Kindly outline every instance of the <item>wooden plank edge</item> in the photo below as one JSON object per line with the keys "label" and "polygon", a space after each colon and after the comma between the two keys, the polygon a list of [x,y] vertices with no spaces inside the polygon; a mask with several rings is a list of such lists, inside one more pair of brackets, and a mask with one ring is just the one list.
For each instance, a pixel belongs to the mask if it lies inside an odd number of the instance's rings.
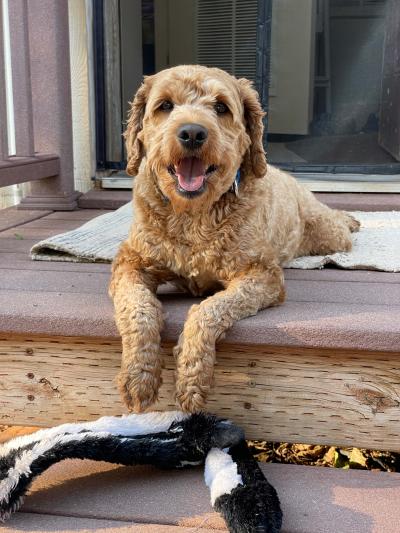
{"label": "wooden plank edge", "polygon": [[[400,360],[397,354],[340,350],[219,344],[214,385],[206,409],[221,416],[230,418],[243,427],[248,437],[276,441],[363,447],[374,449],[400,451]],[[121,341],[100,338],[15,336],[0,335],[0,424],[11,425],[50,426],[69,421],[84,421],[106,415],[118,415],[126,411],[121,402],[115,382],[120,365]],[[164,344],[163,385],[160,392],[160,400],[155,409],[176,409],[173,397],[175,364],[171,344]]]}

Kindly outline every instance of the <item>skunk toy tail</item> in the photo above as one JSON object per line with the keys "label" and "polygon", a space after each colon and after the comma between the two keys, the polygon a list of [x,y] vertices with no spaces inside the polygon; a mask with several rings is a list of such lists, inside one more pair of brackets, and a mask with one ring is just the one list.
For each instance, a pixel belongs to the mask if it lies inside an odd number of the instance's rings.
{"label": "skunk toy tail", "polygon": [[274,488],[268,482],[248,448],[244,440],[228,450],[223,450],[215,448],[208,453],[205,465],[205,481],[210,490],[212,507],[223,516],[230,532],[278,533],[281,529],[282,519],[279,498]]}
{"label": "skunk toy tail", "polygon": [[28,489],[33,480],[52,465],[64,459],[88,459],[126,465],[147,464],[165,468],[179,468],[206,463],[205,480],[210,489],[212,506],[222,514],[231,533],[279,533],[282,516],[278,498],[272,486],[268,483],[248,449],[241,429],[228,420],[218,418],[209,414],[186,415],[176,411],[174,412],[135,414],[119,417],[103,417],[93,422],[74,424],[65,424],[11,440],[0,447],[0,521],[4,521],[19,508]]}

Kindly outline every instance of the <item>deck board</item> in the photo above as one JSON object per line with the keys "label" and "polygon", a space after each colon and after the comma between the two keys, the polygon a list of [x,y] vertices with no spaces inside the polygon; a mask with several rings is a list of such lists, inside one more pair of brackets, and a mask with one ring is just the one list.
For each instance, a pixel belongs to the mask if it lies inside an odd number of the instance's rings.
{"label": "deck board", "polygon": [[110,280],[110,273],[94,272],[87,272],[63,271],[62,275],[57,271],[47,271],[39,270],[33,274],[31,270],[22,270],[14,269],[12,270],[2,270],[0,278],[0,291],[3,290],[25,292],[58,292],[81,293],[105,294]]}
{"label": "deck board", "polygon": [[[379,350],[399,353],[400,339],[400,306],[386,306],[334,303],[308,302],[287,302],[282,306],[260,311],[257,315],[238,322],[226,333],[226,342],[254,345],[321,347],[351,349]],[[118,334],[114,321],[112,303],[106,293],[63,292],[56,289],[51,291],[0,291],[0,317],[1,331],[7,332],[52,335],[63,335],[97,337],[102,336],[117,338]],[[162,295],[161,299],[166,317],[163,333],[163,339],[175,342],[180,334],[190,306],[200,300],[184,296],[170,295]]]}
{"label": "deck board", "polygon": [[[66,461],[57,465],[37,479],[24,503],[23,510],[32,514],[14,518],[16,531],[11,520],[4,530],[9,533],[31,530],[46,531],[94,530],[103,532],[101,525],[89,527],[89,520],[121,520],[119,533],[125,533],[126,524],[122,520],[176,525],[182,527],[182,533],[202,532],[202,528],[226,531],[222,519],[211,509],[209,493],[205,486],[202,468],[173,471],[162,471],[147,467],[121,467],[86,461]],[[260,464],[265,475],[277,490],[282,505],[283,515],[282,533],[398,533],[400,520],[399,495],[400,474],[334,469],[296,465]],[[81,520],[75,530],[72,517],[70,525],[57,515],[75,516]],[[48,512],[48,522],[40,522],[33,513]],[[107,524],[106,532],[114,533],[111,523]],[[28,515],[35,519],[32,525],[27,521]],[[165,533],[160,525],[154,532]],[[137,528],[139,532],[147,533],[146,529]]]}
{"label": "deck board", "polygon": [[[55,271],[60,272],[91,272],[110,273],[111,267],[111,263],[85,263],[63,262],[56,261],[52,262],[46,261],[35,261],[31,260],[28,254],[23,252],[16,253],[10,252],[6,252],[4,253],[0,253],[0,270],[11,270],[15,269],[22,270],[29,270],[47,272]],[[1,247],[1,240],[0,242],[0,249]]]}
{"label": "deck board", "polygon": [[0,231],[6,230],[6,229],[18,226],[27,222],[45,217],[52,213],[51,211],[29,210],[19,210],[15,207],[10,207],[5,209],[0,210]]}
{"label": "deck board", "polygon": [[17,233],[19,240],[22,236],[25,239],[35,239],[40,240],[56,234],[63,233],[77,228],[94,217],[95,216],[100,216],[91,212],[91,216],[84,219],[50,219],[47,217],[32,221],[22,225],[4,230],[0,232],[0,239],[13,239]]}
{"label": "deck board", "polygon": [[21,229],[44,229],[42,230],[50,229],[57,229],[61,232],[68,231],[71,229],[74,229],[87,222],[92,219],[81,220],[77,219],[67,220],[54,219],[50,219],[46,218],[35,220],[24,225]]}
{"label": "deck board", "polygon": [[[7,533],[25,533],[29,532],[44,533],[52,533],[56,532],[69,533],[88,533],[92,532],[99,533],[206,533],[216,533],[215,528],[209,529],[206,527],[191,527],[168,525],[150,522],[145,524],[136,522],[122,520],[118,518],[113,520],[105,520],[101,518],[82,518],[73,516],[73,504],[71,504],[71,511],[68,511],[66,515],[59,515],[51,513],[34,513],[19,512],[8,522],[2,525],[2,532]],[[227,532],[226,528],[220,528],[221,533]],[[105,485],[103,489],[106,494],[107,490]]]}
{"label": "deck board", "polygon": [[[0,254],[5,253],[26,253],[28,256],[32,246],[38,242],[38,239],[19,238],[14,236],[13,238],[6,238],[0,239]],[[19,234],[18,228],[15,229],[18,236],[18,232]]]}
{"label": "deck board", "polygon": [[347,270],[334,267],[324,267],[326,268],[309,270],[303,269],[285,269],[285,279],[296,280],[315,281],[327,281],[348,282],[355,283],[359,282],[368,283],[389,283],[400,284],[400,273],[382,272],[370,270]]}
{"label": "deck board", "polygon": [[[345,270],[333,268],[327,268],[318,270],[285,269],[285,280],[292,280],[317,281],[319,282],[328,281],[335,281],[341,283],[374,283],[378,284],[385,283],[400,284],[400,273],[391,273],[361,270]],[[66,262],[32,261],[27,252],[5,252],[1,253],[1,245],[0,248],[0,269],[20,269],[31,270],[77,272],[110,272],[111,265],[108,263],[82,263]]]}
{"label": "deck board", "polygon": [[103,214],[110,213],[110,210],[94,209],[79,209],[74,211],[57,211],[50,214],[45,218],[48,220],[63,220],[72,221],[70,220],[86,221],[90,220],[95,217]]}
{"label": "deck board", "polygon": [[[289,280],[285,282],[286,290],[286,305],[290,302],[307,302],[370,305],[396,307],[400,307],[400,284],[382,283],[345,282],[310,280]],[[42,270],[47,264],[42,261],[43,267],[34,273],[30,270],[20,269],[16,265],[12,268],[2,270],[0,278],[0,290],[26,292],[32,293],[37,292],[58,292],[75,293],[106,294],[110,279],[109,264],[107,270],[95,272],[74,271],[75,264],[71,264],[68,272],[64,266],[61,275],[59,271]],[[179,292],[170,285],[160,287],[161,294],[166,294]]]}
{"label": "deck board", "polygon": [[71,224],[69,228],[62,229],[58,228],[33,228],[22,226],[16,228],[12,228],[0,233],[0,240],[7,240],[11,241],[16,240],[22,241],[21,240],[29,241],[30,244],[33,239],[34,243],[35,243],[46,238],[63,233],[70,230],[75,229],[76,226]]}
{"label": "deck board", "polygon": [[[266,310],[235,325],[226,337],[229,342],[261,344],[333,347],[397,351],[400,345],[400,274],[363,271],[352,271],[328,268],[320,270],[286,270],[287,300],[283,306]],[[117,337],[112,304],[107,294],[110,272],[110,264],[92,264],[65,262],[40,262],[29,259],[29,250],[37,241],[51,235],[77,227],[87,220],[105,212],[90,209],[71,212],[52,213],[0,233],[0,322],[2,331],[51,335],[80,335]],[[175,341],[183,325],[187,311],[194,299],[164,294],[162,298],[167,317],[164,338]]]}

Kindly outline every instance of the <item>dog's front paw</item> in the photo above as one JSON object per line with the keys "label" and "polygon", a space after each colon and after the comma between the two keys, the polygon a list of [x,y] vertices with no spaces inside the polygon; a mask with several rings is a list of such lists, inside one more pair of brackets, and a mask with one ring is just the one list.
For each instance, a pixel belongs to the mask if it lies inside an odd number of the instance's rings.
{"label": "dog's front paw", "polygon": [[191,387],[189,391],[186,387],[183,383],[182,387],[177,385],[176,400],[177,404],[183,412],[194,413],[203,410],[206,402],[206,394],[202,393],[199,389]]}
{"label": "dog's front paw", "polygon": [[120,371],[118,378],[118,385],[123,400],[125,404],[131,412],[139,413],[145,411],[155,403],[158,399],[158,391],[161,384],[161,376],[156,373],[154,374],[147,371],[127,370],[124,369]]}

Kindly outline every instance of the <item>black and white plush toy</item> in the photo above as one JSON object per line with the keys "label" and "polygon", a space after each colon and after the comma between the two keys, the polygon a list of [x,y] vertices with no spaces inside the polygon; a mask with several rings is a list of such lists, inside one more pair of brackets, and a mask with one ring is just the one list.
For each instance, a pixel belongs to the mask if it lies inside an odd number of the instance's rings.
{"label": "black and white plush toy", "polygon": [[212,505],[224,518],[231,533],[276,533],[280,531],[282,518],[279,501],[276,491],[265,478],[247,447],[242,430],[229,421],[207,414],[186,415],[175,411],[174,412],[135,414],[118,417],[103,417],[94,422],[71,424],[65,424],[11,440],[0,447],[0,520],[4,521],[19,507],[33,479],[55,463],[68,458],[90,459],[125,465],[148,464],[166,468],[178,468],[205,463],[205,481],[210,490]]}

